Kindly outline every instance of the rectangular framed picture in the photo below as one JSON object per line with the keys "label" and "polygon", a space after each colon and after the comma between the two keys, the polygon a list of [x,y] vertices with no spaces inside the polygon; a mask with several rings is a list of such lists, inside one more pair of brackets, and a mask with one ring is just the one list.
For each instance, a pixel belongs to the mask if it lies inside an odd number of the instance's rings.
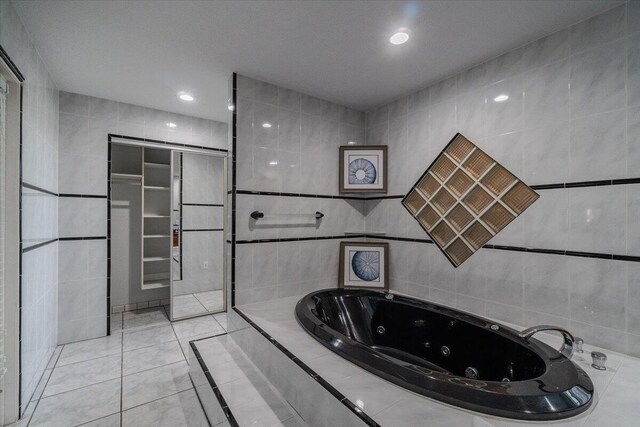
{"label": "rectangular framed picture", "polygon": [[387,146],[378,145],[380,146],[340,146],[339,185],[339,193],[387,193]]}
{"label": "rectangular framed picture", "polygon": [[389,248],[388,243],[368,242],[340,242],[339,277],[339,288],[360,288],[376,290],[389,290],[389,275],[388,270]]}

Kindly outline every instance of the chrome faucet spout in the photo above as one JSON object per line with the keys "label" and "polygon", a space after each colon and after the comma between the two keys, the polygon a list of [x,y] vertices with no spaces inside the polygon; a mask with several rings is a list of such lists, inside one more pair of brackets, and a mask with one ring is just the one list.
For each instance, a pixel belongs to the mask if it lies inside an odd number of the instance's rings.
{"label": "chrome faucet spout", "polygon": [[560,354],[561,354],[567,358],[571,358],[573,354],[574,350],[574,338],[571,333],[566,330],[562,328],[550,325],[539,325],[528,328],[524,330],[519,333],[520,337],[527,341],[535,334],[542,331],[554,331],[559,332],[562,336],[564,341],[562,346],[559,350]]}

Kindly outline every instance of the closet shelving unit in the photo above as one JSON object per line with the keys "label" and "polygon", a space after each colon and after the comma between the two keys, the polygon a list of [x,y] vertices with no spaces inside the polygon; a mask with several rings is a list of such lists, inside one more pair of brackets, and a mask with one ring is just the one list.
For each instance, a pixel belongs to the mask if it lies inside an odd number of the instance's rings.
{"label": "closet shelving unit", "polygon": [[144,148],[142,152],[142,231],[142,273],[141,283],[142,289],[152,289],[170,286],[171,262],[171,160],[169,150],[157,150]]}

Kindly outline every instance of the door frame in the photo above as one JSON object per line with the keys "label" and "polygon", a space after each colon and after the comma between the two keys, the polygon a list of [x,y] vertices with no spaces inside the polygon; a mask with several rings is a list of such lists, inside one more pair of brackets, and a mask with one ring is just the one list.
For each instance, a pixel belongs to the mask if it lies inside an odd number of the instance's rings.
{"label": "door frame", "polygon": [[[192,153],[218,157],[223,159],[223,180],[222,184],[223,192],[226,192],[227,184],[228,150],[224,149],[190,145],[172,142],[128,136],[112,134],[108,134],[107,183],[107,299],[107,335],[111,335],[111,257],[111,205],[112,201],[111,190],[111,166],[112,146],[113,144],[134,146],[144,148],[162,149],[184,153]],[[226,296],[227,290],[225,285],[226,271],[227,267],[226,263],[227,249],[224,239],[226,229],[223,225],[223,238],[222,253],[223,265],[222,274],[223,308],[219,312],[223,312],[227,310]],[[223,223],[226,223],[227,211],[226,195],[225,193],[223,211]],[[173,304],[173,297],[172,286],[170,286],[170,295],[171,307]],[[171,312],[169,314],[170,320],[173,320]],[[182,320],[190,318],[190,317],[185,317],[177,320]],[[171,282],[174,281],[170,273]],[[202,314],[191,317],[198,317]]]}

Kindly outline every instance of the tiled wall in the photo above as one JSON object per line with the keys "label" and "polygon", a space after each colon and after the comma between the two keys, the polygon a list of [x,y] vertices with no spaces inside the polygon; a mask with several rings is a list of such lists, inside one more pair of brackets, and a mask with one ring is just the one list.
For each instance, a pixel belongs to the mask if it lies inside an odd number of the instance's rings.
{"label": "tiled wall", "polygon": [[[227,143],[227,128],[226,124],[83,95],[60,92],[59,137],[59,192],[61,196],[59,203],[59,216],[60,238],[66,240],[60,243],[60,278],[58,308],[58,344],[66,343],[106,335],[107,231],[107,167],[108,133],[173,142],[184,144],[226,149]],[[82,254],[82,263],[71,266],[64,262]],[[177,123],[175,128],[168,128],[167,122]],[[102,238],[86,241],[87,237]]]}
{"label": "tiled wall", "polygon": [[[640,2],[631,2],[527,45],[366,114],[368,143],[389,144],[389,193],[404,195],[457,131],[462,133],[527,183],[533,185],[631,178],[640,178]],[[488,249],[481,250],[455,270],[433,244],[390,241],[392,288],[480,314],[521,325],[548,323],[560,325],[594,344],[640,356],[640,262]],[[640,257],[640,184],[630,184],[537,190],[542,197],[489,243],[510,246]],[[367,201],[366,231],[382,231],[393,237],[429,238],[397,200]],[[502,93],[510,98],[501,104],[493,100]]]}
{"label": "tiled wall", "polygon": [[[58,236],[57,217],[57,198],[43,191],[57,192],[58,112],[58,92],[46,68],[10,2],[3,0],[0,4],[0,43],[24,76],[22,108],[22,179],[24,183],[41,188],[37,190],[22,188],[22,253],[21,346],[21,399],[24,410],[56,345],[57,287],[57,266],[58,246],[55,240]],[[35,246],[48,240],[52,242],[42,246]]]}
{"label": "tiled wall", "polygon": [[[182,251],[183,273],[182,282],[174,288],[174,296],[179,295],[223,289],[223,219],[225,192],[223,185],[224,181],[224,159],[220,157],[213,157],[205,155],[184,153],[183,158],[183,187],[182,191],[183,203],[182,209],[183,221],[183,231],[182,235],[183,245]],[[204,262],[208,262],[208,269],[204,268]]]}
{"label": "tiled wall", "polygon": [[[338,147],[351,141],[361,145],[364,140],[364,117],[362,113],[316,98],[243,76],[237,76],[236,104],[236,218],[235,279],[236,305],[298,294],[325,287],[335,287],[337,278],[339,239],[315,240],[282,240],[342,236],[347,232],[362,232],[364,228],[364,201],[340,198],[338,192]],[[257,220],[250,219],[250,213],[255,210],[263,211],[267,217]],[[317,222],[311,214],[321,210],[326,216]],[[263,194],[242,194],[249,191],[258,192]],[[251,242],[262,238],[262,243]],[[262,127],[267,122],[272,127]]]}

